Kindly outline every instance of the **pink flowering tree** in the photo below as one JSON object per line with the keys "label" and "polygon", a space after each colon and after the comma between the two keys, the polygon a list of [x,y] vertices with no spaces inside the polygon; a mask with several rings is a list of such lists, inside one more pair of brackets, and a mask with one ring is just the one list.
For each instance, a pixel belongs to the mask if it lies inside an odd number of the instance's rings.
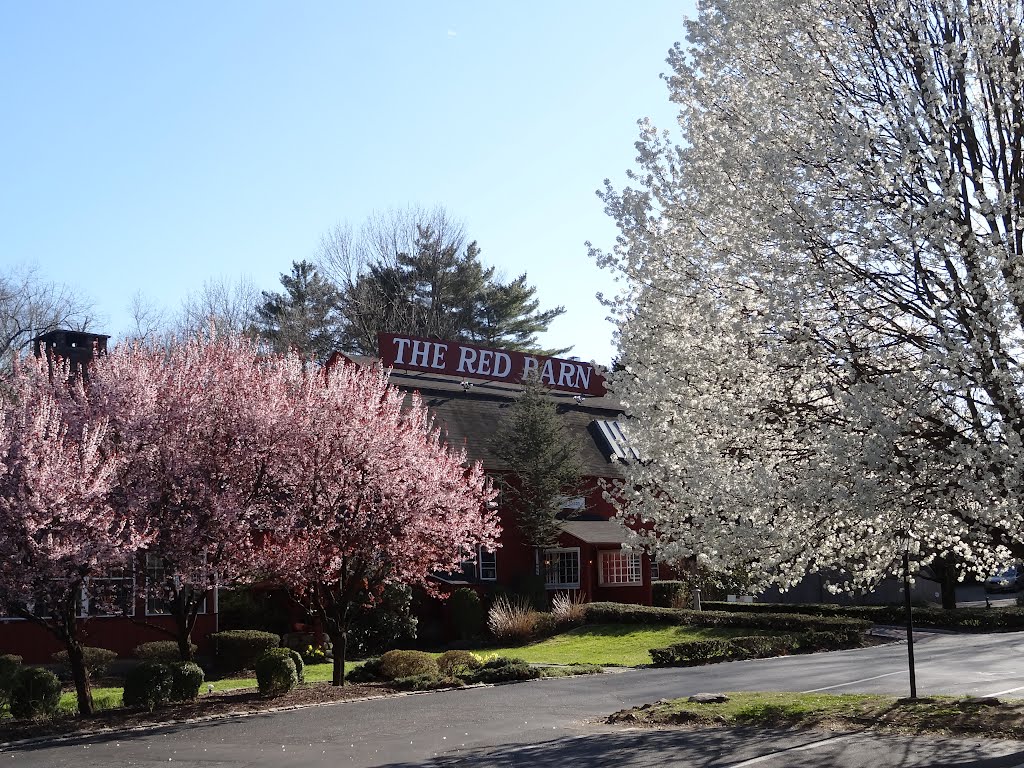
{"label": "pink flowering tree", "polygon": [[66,647],[81,715],[93,713],[91,687],[83,652],[81,619],[87,617],[86,605],[101,609],[118,600],[94,579],[105,572],[110,563],[123,562],[146,542],[144,525],[131,506],[117,503],[120,457],[114,446],[106,416],[88,397],[77,378],[69,380],[67,368],[55,370],[52,383],[45,362],[30,359],[16,361],[13,373],[0,383],[0,611],[33,622],[51,633]]}
{"label": "pink flowering tree", "polygon": [[177,640],[182,660],[192,659],[191,634],[213,586],[237,584],[253,578],[253,545],[257,532],[268,532],[285,497],[283,468],[288,467],[296,423],[285,385],[289,380],[286,360],[261,357],[252,343],[239,337],[218,337],[207,341],[198,337],[164,350],[135,346],[119,348],[93,368],[90,378],[91,395],[109,411],[113,430],[133,443],[123,474],[135,502],[145,510],[153,537],[145,552],[146,578],[136,580],[147,602],[148,613],[168,613],[173,619],[172,629],[149,621],[149,625]]}
{"label": "pink flowering tree", "polygon": [[295,371],[296,417],[301,420],[301,449],[295,455],[290,502],[286,508],[290,531],[267,542],[262,554],[268,570],[273,571],[308,610],[318,617],[334,646],[333,685],[343,685],[348,630],[354,607],[372,605],[388,583],[429,586],[430,573],[455,570],[461,562],[474,557],[478,546],[495,547],[500,527],[489,503],[495,494],[479,463],[467,464],[465,452],[447,447],[418,395],[408,397],[391,386],[381,368],[362,368],[344,362],[326,369]]}

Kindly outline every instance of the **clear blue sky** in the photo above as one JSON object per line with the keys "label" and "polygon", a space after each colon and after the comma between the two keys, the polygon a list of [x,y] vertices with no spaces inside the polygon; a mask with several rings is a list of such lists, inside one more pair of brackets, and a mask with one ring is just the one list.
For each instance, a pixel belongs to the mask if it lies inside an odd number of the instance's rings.
{"label": "clear blue sky", "polygon": [[659,74],[666,71],[666,51],[683,36],[682,18],[694,14],[692,2],[421,2],[5,3],[0,6],[0,174],[0,259],[4,267],[34,262],[48,278],[75,286],[96,303],[101,328],[116,336],[129,328],[129,301],[136,291],[171,309],[210,277],[249,275],[259,288],[275,290],[293,260],[312,257],[320,235],[339,220],[358,225],[373,211],[394,207],[443,205],[481,245],[483,259],[511,276],[526,270],[544,307],[563,303],[568,310],[543,341],[548,346],[574,345],[576,355],[606,363],[612,358],[612,329],[593,294],[614,285],[586,256],[585,240],[609,247],[616,233],[594,192],[607,176],[620,185],[635,157],[636,119],[649,115],[659,127],[670,127],[674,114]]}

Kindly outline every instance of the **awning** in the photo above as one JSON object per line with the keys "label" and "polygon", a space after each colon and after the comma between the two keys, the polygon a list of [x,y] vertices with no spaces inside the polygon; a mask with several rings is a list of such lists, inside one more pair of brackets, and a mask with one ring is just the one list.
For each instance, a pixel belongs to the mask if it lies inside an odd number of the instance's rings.
{"label": "awning", "polygon": [[622,544],[626,542],[629,532],[625,527],[618,523],[610,520],[600,521],[571,521],[563,522],[560,527],[564,532],[585,543],[596,544]]}

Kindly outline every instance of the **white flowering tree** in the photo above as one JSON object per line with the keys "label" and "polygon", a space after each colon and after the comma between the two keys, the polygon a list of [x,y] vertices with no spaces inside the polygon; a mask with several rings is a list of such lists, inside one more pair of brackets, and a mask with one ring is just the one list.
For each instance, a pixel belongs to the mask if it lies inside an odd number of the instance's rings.
{"label": "white flowering tree", "polygon": [[687,27],[687,43],[670,51],[669,94],[679,106],[680,144],[644,121],[631,186],[619,191],[607,184],[602,196],[622,233],[613,252],[593,251],[600,264],[621,273],[626,287],[617,298],[621,366],[613,385],[631,412],[628,434],[645,461],[631,467],[621,513],[651,522],[647,543],[664,559],[697,555],[715,569],[743,567],[762,579],[791,585],[809,570],[843,567],[854,584],[870,584],[893,568],[907,548],[924,564],[939,553],[984,569],[1024,551],[1022,511],[1024,279],[1024,5],[993,0],[707,0]]}

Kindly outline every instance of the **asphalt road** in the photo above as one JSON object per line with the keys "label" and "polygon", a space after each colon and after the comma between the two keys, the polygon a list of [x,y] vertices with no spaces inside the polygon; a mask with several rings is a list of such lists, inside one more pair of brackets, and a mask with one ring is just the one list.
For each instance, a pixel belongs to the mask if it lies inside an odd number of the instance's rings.
{"label": "asphalt road", "polygon": [[[631,670],[592,677],[553,679],[497,687],[404,696],[166,728],[162,730],[0,752],[0,767],[35,768],[179,765],[199,767],[300,766],[530,766],[543,768],[581,762],[589,768],[627,768],[658,765],[795,767],[806,766],[980,766],[1024,768],[1024,743],[855,734],[838,736],[734,731],[677,732],[610,728],[597,722],[604,715],[625,707],[701,691],[758,690],[907,693],[906,645],[893,644],[843,652],[737,662],[699,668]],[[1024,695],[1024,633],[980,635],[927,635],[916,645],[919,694]]]}

